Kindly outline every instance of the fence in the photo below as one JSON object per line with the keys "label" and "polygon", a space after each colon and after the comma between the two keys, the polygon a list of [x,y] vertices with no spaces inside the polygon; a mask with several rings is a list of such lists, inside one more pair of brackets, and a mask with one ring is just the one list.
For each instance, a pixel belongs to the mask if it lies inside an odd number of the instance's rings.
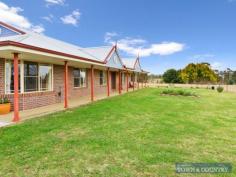
{"label": "fence", "polygon": [[[147,86],[150,87],[172,87],[187,88],[203,88],[207,89],[207,88],[211,89],[213,87],[216,89],[219,85],[207,84],[169,84],[153,83],[148,83]],[[224,91],[231,92],[232,92],[236,93],[236,85],[220,85],[220,86],[224,88]]]}

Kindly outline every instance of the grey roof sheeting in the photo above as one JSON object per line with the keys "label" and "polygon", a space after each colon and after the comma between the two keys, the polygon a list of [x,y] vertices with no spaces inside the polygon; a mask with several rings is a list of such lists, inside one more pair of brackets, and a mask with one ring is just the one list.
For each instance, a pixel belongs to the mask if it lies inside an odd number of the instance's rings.
{"label": "grey roof sheeting", "polygon": [[36,47],[43,48],[54,51],[59,52],[65,53],[71,55],[78,56],[96,61],[102,61],[94,57],[88,53],[83,52],[81,47],[74,45],[58,40],[39,34],[32,32],[28,32],[25,34],[12,36],[0,38],[0,41],[11,41]]}
{"label": "grey roof sheeting", "polygon": [[113,48],[113,46],[103,46],[99,47],[95,47],[85,48],[81,48],[82,51],[91,55],[97,59],[101,61],[105,61],[106,57],[108,56],[110,52]]}
{"label": "grey roof sheeting", "polygon": [[[13,26],[13,28],[18,29],[24,33],[25,34],[19,34],[12,36],[4,37],[0,37],[0,42],[7,41],[9,41],[27,45],[44,49],[61,53],[67,54],[72,56],[76,56],[84,58],[91,60],[95,62],[99,62],[103,63],[104,62],[105,67],[106,65],[106,60],[108,56],[111,57],[113,52],[117,52],[116,48],[117,47],[111,46],[107,46],[95,47],[85,48],[62,41],[40,34],[22,29]],[[135,70],[135,64],[137,60],[136,58],[121,58],[122,65],[130,69]],[[1,21],[0,25],[5,25]],[[10,26],[6,24],[8,27]]]}
{"label": "grey roof sheeting", "polygon": [[137,59],[135,58],[122,58],[122,60],[124,64],[127,68],[134,69],[136,69],[134,67]]}

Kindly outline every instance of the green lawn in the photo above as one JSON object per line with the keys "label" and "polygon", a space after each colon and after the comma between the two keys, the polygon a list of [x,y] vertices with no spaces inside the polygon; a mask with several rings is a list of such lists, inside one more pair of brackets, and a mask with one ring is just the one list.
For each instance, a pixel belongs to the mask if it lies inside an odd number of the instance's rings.
{"label": "green lawn", "polygon": [[190,175],[175,175],[175,162],[229,162],[233,164],[233,174],[227,176],[236,176],[236,94],[228,93],[222,93],[220,94],[215,91],[198,89],[194,90],[200,97],[164,96],[160,95],[162,89],[153,89],[149,88],[105,100],[99,101],[89,105],[74,109],[31,120],[15,126],[0,129],[0,177],[15,176],[64,176],[152,176],[192,176]]}

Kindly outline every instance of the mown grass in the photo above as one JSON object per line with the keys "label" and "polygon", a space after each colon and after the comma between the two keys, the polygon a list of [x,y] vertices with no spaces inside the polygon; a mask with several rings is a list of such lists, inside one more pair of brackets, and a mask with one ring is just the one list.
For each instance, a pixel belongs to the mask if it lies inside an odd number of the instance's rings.
{"label": "mown grass", "polygon": [[175,173],[175,162],[229,162],[233,164],[233,174],[211,175],[214,176],[236,176],[236,95],[231,93],[218,93],[215,91],[198,89],[194,90],[199,96],[198,98],[192,97],[185,97],[161,96],[162,89],[149,88],[105,100],[99,101],[89,105],[39,118],[14,126],[0,129],[0,176],[64,176],[174,176],[212,176],[208,174],[195,175],[195,174],[179,175]]}

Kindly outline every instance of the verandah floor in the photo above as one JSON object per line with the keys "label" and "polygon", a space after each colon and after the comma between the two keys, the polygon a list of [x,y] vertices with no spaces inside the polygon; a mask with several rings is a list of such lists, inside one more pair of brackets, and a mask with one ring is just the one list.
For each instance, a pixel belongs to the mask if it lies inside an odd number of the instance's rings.
{"label": "verandah floor", "polygon": [[[22,121],[33,118],[38,117],[56,112],[62,111],[65,110],[64,106],[64,102],[60,103],[58,103],[50,105],[37,108],[33,109],[20,111],[20,121]],[[91,103],[91,99],[90,96],[83,96],[85,97],[80,97],[77,99],[72,99],[67,102],[69,102],[68,105],[69,108],[73,108],[77,107]],[[0,115],[0,127],[6,126],[15,123],[13,122],[12,121],[14,112],[12,112],[6,115]],[[97,101],[103,99],[108,98],[106,94],[101,94],[99,95],[95,95],[94,100]],[[119,93],[117,92],[113,92],[109,95],[112,96],[110,97],[119,95]],[[123,91],[122,90],[122,94],[127,92],[125,91],[127,90]],[[129,89],[129,93],[131,91],[133,91],[133,89]],[[137,89],[138,88],[134,89],[137,90]]]}

